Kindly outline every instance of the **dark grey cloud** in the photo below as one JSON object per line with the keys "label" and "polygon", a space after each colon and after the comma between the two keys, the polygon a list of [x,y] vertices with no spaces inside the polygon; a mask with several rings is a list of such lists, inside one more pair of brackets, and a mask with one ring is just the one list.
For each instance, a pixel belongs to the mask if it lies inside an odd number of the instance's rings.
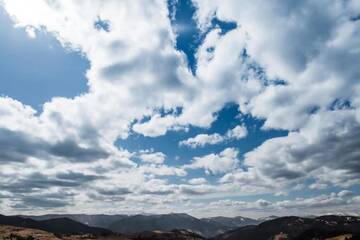
{"label": "dark grey cloud", "polygon": [[73,197],[77,194],[72,191],[68,191],[63,189],[55,192],[46,192],[46,191],[38,193],[32,194],[34,193],[24,194],[16,194],[11,198],[14,203],[11,207],[21,210],[32,210],[36,208],[48,209],[57,208],[73,205]]}
{"label": "dark grey cloud", "polygon": [[343,132],[340,128],[339,131],[335,130],[326,134],[317,142],[298,149],[294,149],[291,153],[294,158],[299,162],[305,159],[313,159],[312,163],[307,170],[313,170],[322,166],[327,166],[332,169],[345,170],[351,173],[356,173],[360,179],[360,127],[358,124],[347,126],[350,127]]}
{"label": "dark grey cloud", "polygon": [[105,189],[98,189],[97,192],[102,195],[114,196],[121,195],[125,195],[133,192],[131,191],[127,188],[116,188],[114,189],[109,190]]}
{"label": "dark grey cloud", "polygon": [[66,140],[52,144],[36,137],[32,137],[24,133],[13,131],[6,129],[0,129],[0,162],[22,162],[26,160],[26,158],[31,156],[46,159],[52,156],[64,158],[64,159],[75,162],[87,162],[108,157],[110,154],[96,146],[93,148],[86,148],[79,146],[74,140]]}
{"label": "dark grey cloud", "polygon": [[125,196],[123,195],[112,195],[110,194],[106,195],[100,194],[96,192],[89,192],[91,193],[87,193],[87,197],[88,196],[90,200],[88,201],[94,201],[94,200],[98,201],[107,202],[114,202],[123,201],[125,200]]}
{"label": "dark grey cloud", "polygon": [[[163,55],[158,52],[145,52],[141,55],[131,61],[125,62],[119,62],[104,68],[102,71],[102,75],[107,79],[111,81],[116,81],[121,80],[123,76],[130,73],[145,72],[157,72],[158,78],[156,82],[152,83],[150,87],[155,89],[156,88],[162,87],[171,89],[175,89],[180,87],[182,83],[177,74],[177,68],[180,64],[180,59],[175,55]],[[134,84],[135,91],[144,91],[142,84],[138,82],[140,84]]]}
{"label": "dark grey cloud", "polygon": [[48,152],[52,155],[66,158],[76,162],[84,162],[105,158],[109,156],[109,154],[103,150],[99,149],[93,149],[80,147],[77,143],[71,140],[61,142],[51,146],[50,147]]}
{"label": "dark grey cloud", "polygon": [[26,156],[31,156],[38,155],[42,145],[41,140],[27,136],[20,132],[11,131],[6,129],[0,129],[0,162],[21,162],[25,160]]}
{"label": "dark grey cloud", "polygon": [[19,177],[14,181],[0,182],[0,188],[8,191],[12,193],[31,193],[43,189],[47,189],[51,187],[74,188],[96,180],[102,178],[98,176],[92,175],[88,175],[80,173],[75,172],[61,173],[57,174],[54,176],[49,176],[38,172],[24,177]]}
{"label": "dark grey cloud", "polygon": [[99,179],[103,179],[104,177],[96,175],[86,174],[80,172],[76,172],[70,171],[71,172],[59,173],[56,176],[56,178],[63,180],[72,181],[76,181],[84,183],[85,182],[93,181]]}
{"label": "dark grey cloud", "polygon": [[170,189],[168,190],[145,190],[141,191],[141,194],[158,195],[166,195],[173,194],[174,192],[174,190],[170,190]]}
{"label": "dark grey cloud", "polygon": [[[289,134],[289,136],[269,140],[255,150],[250,152],[245,155],[245,163],[250,166],[255,166],[261,175],[265,176],[272,179],[277,179],[281,178],[286,181],[299,180],[306,178],[313,178],[333,184],[346,186],[349,185],[359,184],[360,174],[360,126],[357,121],[353,110],[339,110],[324,114],[323,116],[315,116],[304,131]],[[312,133],[311,137],[307,137],[308,132]],[[336,174],[336,171],[341,171],[341,173]],[[325,173],[324,170],[329,171]]]}
{"label": "dark grey cloud", "polygon": [[[275,171],[271,171],[269,172],[269,176],[272,178],[279,179],[277,178],[291,179],[295,179],[305,176],[303,175],[307,174],[302,171],[297,171],[281,167],[277,168],[277,166],[274,166]],[[274,165],[276,165],[275,163]]]}
{"label": "dark grey cloud", "polygon": [[215,192],[214,189],[208,186],[197,186],[187,185],[183,185],[181,186],[180,187],[180,192],[187,195],[204,195],[209,194]]}
{"label": "dark grey cloud", "polygon": [[16,204],[12,205],[12,208],[17,209],[30,209],[35,207],[38,208],[50,209],[55,208],[65,207],[66,206],[71,205],[68,199],[61,198],[57,199],[46,198],[42,196],[37,197],[27,196],[23,196],[25,197],[21,198],[21,202]]}

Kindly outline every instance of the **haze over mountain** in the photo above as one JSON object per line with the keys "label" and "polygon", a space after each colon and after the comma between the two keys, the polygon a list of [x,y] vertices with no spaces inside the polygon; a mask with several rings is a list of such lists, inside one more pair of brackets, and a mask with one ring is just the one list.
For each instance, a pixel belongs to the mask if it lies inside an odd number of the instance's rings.
{"label": "haze over mountain", "polygon": [[58,218],[66,218],[71,219],[75,221],[80,222],[87,225],[96,227],[107,228],[113,223],[124,218],[128,218],[128,215],[116,215],[98,214],[94,215],[88,214],[48,214],[46,215],[23,215],[23,217],[32,218],[30,219],[37,220],[46,220]]}
{"label": "haze over mountain", "polygon": [[209,222],[198,219],[186,214],[165,214],[161,215],[137,215],[126,218],[116,221],[109,226],[109,229],[115,232],[122,233],[134,233],[138,232],[159,230],[162,231],[170,231],[174,229],[187,229],[202,235],[206,237],[213,236],[223,232],[229,228],[225,225],[219,224],[215,222]]}
{"label": "haze over mountain", "polygon": [[203,218],[200,220],[205,221],[211,223],[216,223],[221,225],[224,226],[232,228],[237,227],[248,225],[255,225],[260,223],[261,222],[265,221],[265,218],[264,220],[260,219],[255,219],[243,217],[240,216],[231,218],[232,217],[226,217],[218,216],[220,217]]}

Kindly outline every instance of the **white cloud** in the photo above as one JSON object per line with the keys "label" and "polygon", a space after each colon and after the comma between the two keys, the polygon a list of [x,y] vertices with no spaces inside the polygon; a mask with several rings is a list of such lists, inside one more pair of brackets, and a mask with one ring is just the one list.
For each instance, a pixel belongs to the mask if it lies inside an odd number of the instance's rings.
{"label": "white cloud", "polygon": [[163,135],[169,130],[186,130],[186,128],[178,124],[177,121],[178,121],[176,117],[172,115],[169,115],[165,117],[161,117],[160,114],[154,114],[156,115],[152,116],[150,120],[144,123],[137,123],[133,125],[133,129],[135,132],[143,134],[144,136],[155,137]]}
{"label": "white cloud", "polygon": [[341,198],[346,198],[354,196],[354,193],[351,191],[347,190],[344,190],[340,191],[337,195]]}
{"label": "white cloud", "polygon": [[190,183],[188,184],[197,185],[206,184],[208,183],[206,179],[204,178],[193,178],[188,181]]}
{"label": "white cloud", "polygon": [[188,146],[192,148],[201,147],[202,147],[208,144],[212,145],[220,143],[224,141],[224,137],[219,134],[215,133],[213,134],[200,134],[195,136],[195,137],[184,140],[179,143],[180,146]]}
{"label": "white cloud", "polygon": [[[255,116],[266,119],[265,127],[295,130],[304,125],[308,119],[310,110],[316,107],[323,109],[327,108],[336,98],[355,98],[354,91],[347,87],[359,85],[359,70],[354,64],[359,42],[358,22],[349,21],[355,8],[354,1],[350,1],[345,4],[337,3],[332,5],[328,0],[313,2],[307,1],[293,5],[279,1],[265,1],[259,0],[251,3],[244,1],[218,1],[196,0],[198,7],[198,18],[201,25],[206,26],[215,12],[218,18],[227,21],[234,21],[241,27],[222,37],[208,39],[215,46],[215,53],[213,59],[200,62],[199,74],[203,73],[205,78],[229,79],[227,72],[232,74],[236,72],[235,66],[230,69],[226,61],[216,61],[220,51],[226,51],[229,59],[240,55],[242,49],[246,48],[250,60],[254,61],[266,70],[267,78],[286,80],[286,85],[271,85],[261,88],[248,98],[244,98],[250,91],[238,94],[245,100],[240,102],[242,111],[249,111]],[[244,43],[236,44],[221,44],[226,41],[234,43],[235,39],[243,39]],[[342,61],[336,61],[341,55]],[[243,65],[239,62],[237,69]],[[236,89],[244,90],[240,86]],[[208,43],[207,38],[204,45]]]}
{"label": "white cloud", "polygon": [[166,155],[164,153],[160,152],[153,152],[151,153],[141,153],[139,156],[140,159],[145,162],[157,164],[161,164],[164,163],[165,159],[166,159]]}
{"label": "white cloud", "polygon": [[226,133],[227,138],[230,139],[238,139],[245,138],[248,134],[247,128],[243,125],[239,125],[234,128],[230,130]]}
{"label": "white cloud", "polygon": [[248,133],[247,128],[243,125],[238,125],[232,129],[228,130],[226,134],[223,136],[217,133],[211,134],[199,134],[192,138],[189,138],[185,140],[179,142],[180,147],[181,146],[187,146],[192,148],[203,147],[206,145],[213,145],[236,139],[240,139],[246,137]]}
{"label": "white cloud", "polygon": [[178,167],[173,167],[165,165],[144,165],[139,167],[139,170],[144,173],[161,176],[170,176],[174,175],[179,176],[186,176],[187,174],[186,170],[183,169]]}
{"label": "white cloud", "polygon": [[184,166],[185,169],[196,169],[201,168],[205,169],[206,173],[208,174],[212,173],[213,174],[219,174],[228,172],[235,169],[238,165],[238,157],[239,151],[233,148],[227,148],[218,154],[211,154],[200,157],[194,157],[193,161],[191,164],[187,165]]}
{"label": "white cloud", "polygon": [[36,30],[32,27],[29,26],[25,28],[25,30],[28,35],[31,39],[35,39],[36,37]]}
{"label": "white cloud", "polygon": [[183,194],[191,196],[201,196],[211,194],[217,192],[218,190],[217,188],[211,185],[208,185],[203,184],[199,185],[180,185],[179,187],[179,191],[182,195]]}

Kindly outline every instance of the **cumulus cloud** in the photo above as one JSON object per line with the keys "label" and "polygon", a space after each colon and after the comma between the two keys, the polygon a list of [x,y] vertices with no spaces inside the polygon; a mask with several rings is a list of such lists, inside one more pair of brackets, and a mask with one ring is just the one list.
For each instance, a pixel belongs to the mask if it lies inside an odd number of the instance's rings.
{"label": "cumulus cloud", "polygon": [[359,125],[354,114],[355,110],[340,110],[314,115],[306,126],[298,132],[292,133],[285,137],[275,138],[267,141],[261,146],[245,155],[244,163],[257,169],[264,176],[274,179],[289,181],[298,179],[311,178],[316,179],[316,185],[312,185],[312,188],[325,188],[325,184],[336,185],[345,187],[358,184],[359,182],[359,169],[358,165],[359,151],[356,149],[359,144],[356,139],[359,132]]}
{"label": "cumulus cloud", "polygon": [[186,195],[195,196],[207,195],[213,193],[217,191],[216,187],[209,185],[180,185],[179,188],[180,191],[179,192]]}
{"label": "cumulus cloud", "polygon": [[344,190],[340,191],[337,195],[341,198],[346,198],[351,197],[355,194],[351,191],[347,190]]}
{"label": "cumulus cloud", "polygon": [[193,178],[188,181],[189,183],[190,184],[195,185],[199,185],[208,183],[206,179],[204,178]]}
{"label": "cumulus cloud", "polygon": [[181,146],[187,146],[192,148],[203,147],[206,145],[213,145],[232,140],[236,139],[237,140],[246,137],[248,133],[247,128],[243,125],[239,125],[227,131],[227,132],[224,136],[217,133],[211,134],[199,134],[192,138],[189,138],[185,140],[179,142],[180,147]]}
{"label": "cumulus cloud", "polygon": [[200,134],[192,138],[187,139],[180,142],[179,145],[182,146],[188,146],[192,148],[201,147],[202,147],[208,144],[212,145],[220,143],[224,141],[224,137],[219,134],[215,133],[216,134]]}
{"label": "cumulus cloud", "polygon": [[164,153],[160,152],[152,152],[148,153],[144,152],[138,156],[141,160],[145,162],[157,164],[161,164],[164,163],[165,159],[166,159],[166,155]]}
{"label": "cumulus cloud", "polygon": [[248,134],[247,128],[243,125],[239,125],[234,128],[229,130],[226,134],[226,137],[229,139],[237,139],[245,138]]}
{"label": "cumulus cloud", "polygon": [[228,172],[235,169],[238,165],[239,161],[237,157],[238,157],[239,151],[233,148],[227,148],[218,154],[211,154],[200,157],[194,157],[193,161],[191,164],[187,165],[184,166],[185,169],[197,169],[201,168],[204,169],[207,174],[219,174]]}
{"label": "cumulus cloud", "polygon": [[179,176],[186,176],[187,174],[186,170],[183,170],[185,169],[179,167],[175,167],[164,165],[144,165],[139,167],[139,170],[144,173],[156,175],[161,176],[170,176],[174,175]]}

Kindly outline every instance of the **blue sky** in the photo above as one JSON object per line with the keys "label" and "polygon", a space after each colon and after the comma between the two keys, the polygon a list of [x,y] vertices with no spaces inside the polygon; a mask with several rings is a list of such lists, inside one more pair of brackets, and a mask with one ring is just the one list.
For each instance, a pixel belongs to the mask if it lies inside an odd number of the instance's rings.
{"label": "blue sky", "polygon": [[[359,54],[359,22],[354,18],[360,11],[354,0],[342,5],[330,4],[324,10],[319,3],[280,4],[275,1],[237,4],[231,1],[182,0],[155,1],[146,12],[141,6],[130,8],[124,3],[91,4],[46,2],[42,1],[33,4],[4,0],[0,5],[0,149],[0,207],[10,214],[21,212],[37,213],[72,212],[95,213],[186,212],[196,216],[237,215],[257,217],[275,214],[321,214],[335,212],[359,213],[359,139],[360,134],[359,110],[360,68],[355,60]],[[35,11],[30,13],[21,11],[30,7]]]}
{"label": "blue sky", "polygon": [[89,66],[89,62],[82,56],[78,53],[64,49],[58,41],[51,35],[41,30],[36,31],[37,37],[34,39],[30,38],[23,29],[14,28],[13,23],[7,14],[1,9],[0,13],[1,23],[0,36],[2,40],[1,45],[1,56],[0,69],[3,81],[0,82],[1,94],[6,95],[19,100],[24,103],[30,105],[36,109],[41,111],[41,105],[46,102],[57,96],[67,97],[71,98],[87,91],[87,86],[85,74]]}

